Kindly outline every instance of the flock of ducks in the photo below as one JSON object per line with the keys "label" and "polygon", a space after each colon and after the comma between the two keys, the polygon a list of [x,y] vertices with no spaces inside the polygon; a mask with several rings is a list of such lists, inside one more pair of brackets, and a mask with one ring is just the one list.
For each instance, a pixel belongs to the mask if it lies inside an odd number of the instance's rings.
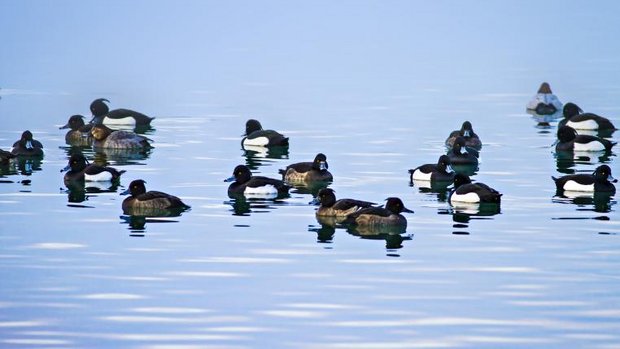
{"label": "flock of ducks", "polygon": [[[368,201],[346,198],[337,199],[334,190],[327,187],[334,179],[328,168],[327,157],[320,152],[311,162],[294,163],[279,171],[281,179],[253,175],[246,165],[236,166],[227,182],[231,182],[228,188],[228,195],[232,198],[280,198],[287,195],[291,188],[301,185],[324,184],[311,203],[317,205],[316,215],[320,222],[367,227],[406,227],[408,221],[401,213],[412,213],[398,197],[388,197],[384,205],[380,206]],[[478,157],[483,145],[479,137],[474,131],[471,122],[465,121],[460,129],[450,133],[445,142],[448,152],[440,156],[436,164],[424,164],[409,171],[411,183],[425,183],[432,187],[453,185],[448,201],[454,206],[462,204],[492,205],[499,208],[502,194],[486,184],[472,181],[469,176],[475,174],[478,168]],[[141,150],[152,148],[152,140],[137,133],[120,129],[148,127],[154,118],[129,109],[108,109],[108,99],[99,98],[93,101],[90,106],[92,120],[86,124],[82,115],[73,115],[61,129],[69,129],[65,137],[66,143],[73,146],[90,146],[94,149],[118,149]],[[574,103],[562,104],[552,92],[548,83],[543,83],[527,107],[530,112],[540,115],[562,114],[564,118],[558,124],[556,152],[609,152],[616,143],[606,139],[617,129],[608,119],[591,113],[585,113]],[[145,180],[135,179],[122,194],[130,195],[122,203],[122,210],[126,214],[144,217],[177,214],[191,208],[177,197],[160,191],[146,191]],[[64,181],[67,186],[102,181],[117,183],[125,172],[106,166],[90,163],[82,153],[75,153],[70,156],[67,166],[60,172],[65,172]],[[600,165],[590,174],[573,174],[557,178],[553,177],[558,192],[571,191],[615,194],[615,183],[608,165]],[[264,130],[259,121],[251,119],[246,122],[246,131],[242,141],[243,147],[288,147],[289,139],[275,130]],[[30,131],[24,131],[10,152],[0,150],[0,162],[5,163],[16,157],[43,157],[43,145],[35,139]]]}

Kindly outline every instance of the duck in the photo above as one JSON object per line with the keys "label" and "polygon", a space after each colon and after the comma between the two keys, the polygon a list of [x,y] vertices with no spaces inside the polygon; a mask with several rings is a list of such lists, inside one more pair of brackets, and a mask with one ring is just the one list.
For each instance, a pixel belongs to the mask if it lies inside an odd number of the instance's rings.
{"label": "duck", "polygon": [[479,150],[482,146],[481,140],[477,134],[473,131],[473,127],[470,121],[465,121],[462,125],[461,129],[452,131],[449,135],[445,142],[446,146],[452,147],[458,137],[463,137],[465,140],[465,146],[473,148]]}
{"label": "duck", "polygon": [[90,110],[94,118],[89,122],[95,125],[103,124],[109,126],[128,126],[134,128],[140,126],[148,126],[154,118],[129,109],[115,109],[110,111],[108,106],[105,102],[111,103],[108,99],[102,98],[97,98],[90,105]]}
{"label": "duck", "polygon": [[449,157],[451,165],[465,165],[478,166],[478,158],[472,154],[467,151],[466,146],[466,141],[464,137],[460,136],[455,139],[452,149],[448,152],[447,156]]}
{"label": "duck", "polygon": [[605,192],[615,194],[616,190],[614,184],[618,181],[612,177],[611,168],[607,165],[599,165],[592,174],[577,174],[567,175],[557,178],[551,177],[555,182],[557,191],[595,192]]}
{"label": "duck", "polygon": [[146,191],[145,181],[141,179],[136,179],[131,182],[127,190],[123,191],[120,195],[130,195],[129,197],[123,200],[122,205],[123,212],[126,214],[132,214],[148,212],[153,212],[159,210],[185,210],[190,208],[190,206],[186,204],[178,197],[159,191]]}
{"label": "duck", "polygon": [[441,155],[436,164],[425,164],[413,169],[409,170],[410,177],[410,181],[413,182],[414,180],[419,181],[444,182],[452,182],[454,178],[455,173],[451,171],[447,171],[450,169],[450,158],[446,155]]}
{"label": "duck", "polygon": [[262,126],[259,121],[253,119],[249,119],[246,123],[246,129],[245,136],[242,140],[242,146],[289,146],[289,139],[281,134],[273,130],[263,130]]}
{"label": "duck", "polygon": [[31,131],[27,130],[22,133],[20,140],[16,141],[13,145],[11,152],[13,155],[20,156],[44,156],[42,143],[38,141],[33,139],[33,135]]}
{"label": "duck", "polygon": [[551,115],[563,109],[563,105],[558,98],[552,91],[548,82],[543,82],[540,86],[536,95],[528,103],[526,109],[532,111],[539,115]]}
{"label": "duck", "polygon": [[604,117],[591,113],[583,113],[583,110],[576,104],[569,102],[564,105],[563,112],[564,119],[559,122],[558,125],[560,127],[565,125],[577,130],[616,130],[616,128],[610,120]]}
{"label": "duck", "polygon": [[318,153],[312,162],[300,162],[289,165],[284,169],[280,169],[279,172],[282,176],[282,180],[294,183],[303,182],[326,181],[333,181],[333,176],[328,170],[328,165],[326,157],[323,153]]}
{"label": "duck", "polygon": [[129,131],[113,130],[102,124],[96,124],[98,125],[93,125],[90,132],[93,138],[93,147],[117,149],[142,149],[151,148],[150,139]]}
{"label": "duck", "polygon": [[581,135],[577,134],[577,131],[569,126],[560,126],[557,132],[558,142],[556,145],[556,151],[611,151],[612,147],[618,143],[612,142],[606,139],[590,135]]}
{"label": "duck", "polygon": [[405,207],[401,199],[397,197],[390,197],[386,199],[386,203],[384,207],[371,207],[363,208],[347,216],[343,223],[358,226],[406,226],[407,222],[406,218],[400,214],[404,212],[413,213],[415,212]]}
{"label": "duck", "polygon": [[65,140],[66,144],[78,146],[87,146],[91,144],[92,138],[90,132],[92,125],[90,124],[85,124],[84,120],[84,116],[80,115],[72,115],[64,126],[63,126],[58,129],[70,129],[65,136]]}
{"label": "duck", "polygon": [[470,178],[463,174],[456,174],[454,178],[454,190],[450,193],[449,201],[451,204],[460,203],[487,203],[500,204],[502,194],[496,190],[483,183],[472,183]]}
{"label": "duck", "polygon": [[11,153],[11,152],[0,149],[0,164],[4,165],[9,163],[10,159],[14,158],[17,156]]}
{"label": "duck", "polygon": [[260,176],[253,176],[249,168],[244,165],[237,165],[233,171],[232,176],[226,179],[225,182],[232,182],[228,188],[228,192],[229,196],[233,196],[241,194],[248,196],[275,196],[286,195],[291,187],[281,180]]}
{"label": "duck", "polygon": [[323,217],[329,217],[344,218],[353,213],[361,209],[373,206],[376,203],[353,199],[348,199],[348,198],[336,200],[335,191],[330,188],[324,188],[319,191],[317,197],[310,204],[320,204],[320,205],[316,212],[316,216]]}
{"label": "duck", "polygon": [[68,161],[68,165],[61,170],[61,172],[67,172],[64,176],[65,183],[70,182],[82,182],[86,181],[91,182],[114,182],[119,180],[121,175],[126,172],[125,170],[119,171],[114,168],[105,166],[101,166],[94,164],[89,164],[83,154],[79,153],[74,153]]}

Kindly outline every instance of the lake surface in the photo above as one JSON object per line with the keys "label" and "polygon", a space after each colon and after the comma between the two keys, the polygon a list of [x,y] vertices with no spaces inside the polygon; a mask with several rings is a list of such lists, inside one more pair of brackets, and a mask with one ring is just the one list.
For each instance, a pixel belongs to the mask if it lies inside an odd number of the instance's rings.
{"label": "lake surface", "polygon": [[[0,175],[0,347],[13,348],[498,348],[614,348],[620,346],[620,227],[616,196],[603,200],[557,197],[551,176],[590,172],[603,162],[620,178],[617,154],[566,159],[554,153],[556,122],[545,128],[524,109],[542,81],[547,81],[563,103],[571,101],[620,125],[620,47],[610,44],[619,31],[617,3],[540,5],[535,2],[488,4],[394,2],[290,4],[282,3],[187,3],[185,7],[166,2],[152,3],[8,2],[0,2],[0,28],[9,35],[0,52],[0,149],[8,150],[26,128],[46,147],[42,162],[12,162]],[[326,153],[336,195],[381,203],[389,196],[399,196],[414,213],[406,214],[408,225],[405,234],[372,234],[321,225],[315,218],[312,195],[296,189],[284,200],[237,202],[228,197],[226,182],[236,164],[247,164],[258,174],[278,178],[278,170],[293,162],[311,161],[318,152]],[[66,165],[69,151],[61,127],[73,113],[87,115],[91,100],[108,97],[112,108],[131,108],[156,117],[147,134],[155,146],[148,155],[101,154],[85,148],[86,157],[126,171],[119,187],[68,193],[59,171]],[[445,151],[444,140],[467,119],[483,141],[479,170],[473,178],[503,192],[500,213],[453,209],[446,201],[448,192],[430,192],[409,183],[408,169],[436,161]],[[177,195],[193,208],[180,216],[140,219],[122,214],[120,194],[133,179],[145,179],[147,188]],[[242,150],[240,140],[248,117],[291,137],[288,151],[266,155]],[[89,23],[88,11],[107,16],[101,25]],[[127,23],[132,35],[103,23]],[[584,23],[577,28],[563,23]]]}

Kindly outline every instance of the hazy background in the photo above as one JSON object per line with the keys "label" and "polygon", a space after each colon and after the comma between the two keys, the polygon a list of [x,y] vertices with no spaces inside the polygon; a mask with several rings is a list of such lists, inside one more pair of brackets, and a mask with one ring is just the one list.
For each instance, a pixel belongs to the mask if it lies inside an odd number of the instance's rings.
{"label": "hazy background", "polygon": [[271,117],[297,119],[332,117],[353,108],[363,116],[385,116],[434,108],[481,109],[475,98],[487,94],[532,96],[541,82],[546,80],[565,99],[580,101],[584,90],[598,90],[601,99],[581,102],[600,111],[614,107],[607,94],[619,92],[606,84],[620,79],[620,49],[618,43],[620,3],[612,1],[501,1],[318,1],[306,2],[268,1],[1,1],[0,6],[0,29],[3,37],[0,53],[0,94],[5,95],[39,95],[36,103],[27,103],[27,107],[13,110],[13,101],[33,96],[5,98],[0,105],[3,121],[29,128],[43,120],[63,121],[68,115],[86,112],[92,98],[108,97],[116,107],[131,107],[153,115],[201,115],[215,113],[267,114]]}

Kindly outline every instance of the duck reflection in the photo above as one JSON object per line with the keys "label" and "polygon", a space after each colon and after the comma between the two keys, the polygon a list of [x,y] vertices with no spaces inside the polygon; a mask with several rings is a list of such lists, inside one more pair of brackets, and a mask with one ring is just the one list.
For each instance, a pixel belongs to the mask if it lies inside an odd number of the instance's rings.
{"label": "duck reflection", "polygon": [[5,158],[7,159],[2,159],[2,161],[0,161],[0,176],[5,177],[3,176],[17,174],[12,158]]}
{"label": "duck reflection", "polygon": [[247,166],[252,170],[257,170],[260,166],[274,162],[271,159],[288,159],[289,155],[289,146],[273,146],[269,147],[257,146],[250,146],[246,145],[242,147],[242,148],[246,162],[246,166]]}
{"label": "duck reflection", "polygon": [[33,173],[41,170],[42,159],[35,157],[19,157],[13,160],[17,167],[17,173],[28,176],[32,175]]}
{"label": "duck reflection", "polygon": [[[551,128],[551,123],[557,121],[563,117],[561,109],[551,114],[539,114],[534,110],[527,109],[526,112],[531,115],[532,120],[536,123],[535,128],[542,130],[547,130]],[[539,131],[539,133],[551,133],[549,132],[545,132]]]}
{"label": "duck reflection", "polygon": [[[335,218],[331,218],[334,224],[321,224],[317,226],[311,225],[308,227],[308,231],[313,232],[317,234],[317,243],[332,243],[332,241],[336,231]],[[320,222],[319,216],[317,219]]]}
{"label": "duck reflection", "polygon": [[399,249],[403,247],[403,241],[407,240],[411,240],[412,236],[407,234],[406,233],[406,226],[395,226],[363,225],[358,225],[354,226],[347,226],[347,232],[352,235],[363,239],[376,240],[384,240],[386,249]]}
{"label": "duck reflection", "polygon": [[345,225],[341,224],[342,218],[333,216],[322,216],[316,215],[316,219],[319,225],[309,225],[308,231],[317,233],[317,243],[331,243],[335,234],[337,228],[345,229],[351,235],[359,237],[363,239],[376,240],[385,240],[386,249],[390,250],[403,248],[403,241],[412,239],[412,235],[406,233],[406,226],[372,225]]}
{"label": "duck reflection", "polygon": [[154,148],[141,149],[126,149],[104,148],[97,148],[95,153],[93,162],[97,164],[107,164],[112,163],[116,165],[145,165],[143,161],[149,158]]}
{"label": "duck reflection", "polygon": [[478,165],[477,165],[455,164],[457,165],[451,165],[453,171],[456,173],[465,174],[463,175],[471,176],[476,175],[479,169]]}
{"label": "duck reflection", "polygon": [[574,174],[576,173],[575,169],[576,165],[593,165],[611,162],[610,157],[614,155],[606,152],[590,152],[568,151],[558,151],[553,154],[555,155],[557,171],[566,174]]}
{"label": "duck reflection", "polygon": [[301,183],[289,183],[292,187],[291,192],[297,194],[311,195],[316,198],[320,190],[328,187],[332,182],[318,181],[313,182]]}
{"label": "duck reflection", "polygon": [[569,204],[575,205],[578,207],[577,211],[581,211],[588,210],[600,213],[608,213],[612,211],[612,206],[616,204],[616,200],[613,200],[614,196],[613,192],[582,192],[561,190],[556,192],[556,194],[552,200],[554,203]]}
{"label": "duck reflection", "polygon": [[94,154],[91,147],[89,146],[80,146],[71,145],[67,146],[59,146],[59,149],[63,149],[69,159],[73,154],[83,154],[88,157],[92,157]]}
{"label": "duck reflection", "polygon": [[[121,224],[127,224],[130,232],[130,236],[134,236],[143,237],[146,230],[147,223],[151,224],[168,223],[178,223],[179,221],[177,220],[159,217],[153,217],[130,215],[120,215]],[[177,216],[168,216],[171,217],[175,217],[180,216],[180,212]]]}
{"label": "duck reflection", "polygon": [[156,129],[149,124],[147,125],[138,125],[133,128],[133,132],[137,134],[146,135],[150,135],[154,134]]}
{"label": "duck reflection", "polygon": [[[88,182],[70,181],[66,181],[65,185],[67,189],[66,192],[68,196],[68,202],[73,204],[85,202],[91,197],[97,196],[97,194],[108,193],[113,193],[117,192],[119,186],[118,183],[112,182]],[[72,207],[91,207],[93,206],[68,205]]]}
{"label": "duck reflection", "polygon": [[428,181],[412,179],[409,184],[412,187],[417,187],[420,193],[426,194],[428,196],[435,196],[439,202],[446,202],[448,199],[450,190],[449,188],[452,182],[448,181]]}
{"label": "duck reflection", "polygon": [[248,216],[253,213],[269,212],[279,206],[286,204],[285,202],[280,200],[282,198],[248,198],[241,194],[229,194],[230,200],[224,202],[224,204],[231,205],[232,209],[231,211],[233,216]]}
{"label": "duck reflection", "polygon": [[501,213],[501,208],[499,204],[491,203],[458,203],[447,209],[440,209],[438,212],[439,215],[452,215],[453,225],[454,230],[452,234],[459,235],[469,235],[469,224],[471,220],[483,220],[492,219],[492,217]]}

